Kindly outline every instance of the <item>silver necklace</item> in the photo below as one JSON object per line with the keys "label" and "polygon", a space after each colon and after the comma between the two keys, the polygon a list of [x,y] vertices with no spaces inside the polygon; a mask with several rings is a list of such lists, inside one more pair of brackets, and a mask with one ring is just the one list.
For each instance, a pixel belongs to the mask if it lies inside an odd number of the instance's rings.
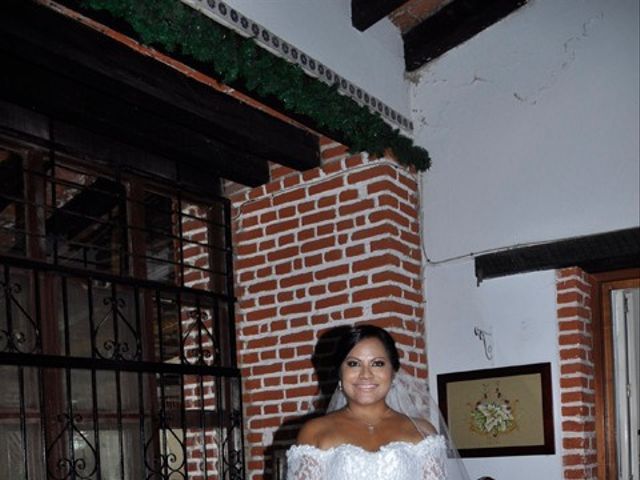
{"label": "silver necklace", "polygon": [[360,422],[366,425],[369,434],[373,434],[375,431],[375,427],[382,422],[387,413],[390,409],[389,407],[384,411],[382,415],[375,423],[371,423],[357,416],[349,406],[345,407],[350,411],[353,417]]}

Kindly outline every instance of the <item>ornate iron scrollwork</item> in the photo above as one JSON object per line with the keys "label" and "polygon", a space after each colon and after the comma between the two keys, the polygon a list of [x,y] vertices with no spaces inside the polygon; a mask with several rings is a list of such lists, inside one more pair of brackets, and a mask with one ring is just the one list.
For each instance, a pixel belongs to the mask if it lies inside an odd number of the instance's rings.
{"label": "ornate iron scrollwork", "polygon": [[[7,311],[6,328],[0,328],[0,352],[15,353],[38,353],[40,348],[40,331],[36,323],[28,312],[16,297],[22,290],[22,284],[0,281],[0,291],[2,291]],[[27,326],[31,328],[33,336],[30,338],[26,332],[14,329],[15,320],[11,321],[10,310],[13,304],[27,321]]]}
{"label": "ornate iron scrollwork", "polygon": [[[67,414],[60,414],[57,418],[59,422],[64,423],[64,427],[47,448],[47,457],[50,457],[53,451],[60,449],[67,452],[69,445],[65,436],[72,435],[73,452],[68,452],[69,457],[63,457],[54,462],[57,467],[57,471],[53,471],[48,467],[48,477],[54,480],[65,480],[69,479],[80,480],[89,480],[93,478],[98,469],[99,465],[97,454],[95,447],[77,426],[82,420],[82,415],[77,415],[71,416]],[[75,451],[79,450],[79,446],[86,446],[92,457],[87,460],[85,457],[75,458]]]}
{"label": "ornate iron scrollwork", "polygon": [[220,352],[218,342],[210,328],[208,328],[205,322],[211,321],[208,313],[199,309],[193,309],[188,312],[189,325],[183,335],[183,351],[185,352],[183,362],[186,363],[200,365],[218,365],[220,358]]}
{"label": "ornate iron scrollwork", "polygon": [[[177,444],[181,453],[185,451],[184,443],[169,425],[170,416],[162,412],[157,415],[158,436],[151,435],[149,439],[145,444],[145,466],[148,472],[144,480],[152,480],[159,477],[163,479],[172,480],[186,480],[186,460],[184,453],[181,460],[176,453],[169,450],[169,442],[167,437],[171,437]],[[163,436],[163,442],[157,441]]]}
{"label": "ornate iron scrollwork", "polygon": [[[122,312],[126,306],[126,302],[123,298],[112,296],[103,299],[104,305],[111,306],[109,310],[95,327],[92,333],[96,342],[95,352],[98,357],[104,359],[125,361],[140,360],[142,352],[141,341],[139,334]],[[110,319],[113,322],[112,327],[114,338],[110,338],[102,342],[103,351],[97,346],[100,333],[106,329]],[[130,353],[131,349],[129,342],[121,339],[125,337],[119,333],[118,325],[125,327],[126,331],[130,333],[131,337],[135,343],[135,350]]]}

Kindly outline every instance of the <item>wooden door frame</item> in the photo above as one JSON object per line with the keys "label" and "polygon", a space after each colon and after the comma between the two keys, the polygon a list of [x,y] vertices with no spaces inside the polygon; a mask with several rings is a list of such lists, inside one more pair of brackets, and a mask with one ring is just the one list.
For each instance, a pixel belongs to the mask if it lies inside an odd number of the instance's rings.
{"label": "wooden door frame", "polygon": [[593,280],[591,302],[593,318],[593,339],[594,343],[593,356],[595,371],[595,403],[596,445],[598,465],[598,479],[603,480],[613,480],[617,478],[616,435],[616,420],[613,366],[614,359],[612,321],[610,292],[615,289],[630,288],[640,288],[640,267],[622,270],[600,273],[592,275]]}

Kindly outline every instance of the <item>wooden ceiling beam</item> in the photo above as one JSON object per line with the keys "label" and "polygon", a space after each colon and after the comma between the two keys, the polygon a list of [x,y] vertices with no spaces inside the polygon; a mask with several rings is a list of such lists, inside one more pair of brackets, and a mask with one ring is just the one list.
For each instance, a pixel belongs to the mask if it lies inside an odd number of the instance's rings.
{"label": "wooden ceiling beam", "polygon": [[[318,136],[285,122],[195,80],[153,58],[147,57],[112,39],[78,22],[31,2],[9,0],[0,3],[0,50],[22,62],[27,69],[44,69],[64,89],[63,78],[89,98],[102,96],[114,100],[114,108],[120,108],[118,101],[127,103],[132,114],[132,122],[123,121],[121,125],[132,124],[133,119],[148,115],[152,123],[159,126],[156,145],[166,145],[166,138],[173,138],[180,152],[189,147],[184,138],[199,139],[196,145],[227,154],[211,157],[212,167],[219,171],[235,172],[236,178],[251,169],[261,162],[259,177],[263,176],[269,160],[300,170],[316,167],[320,161]],[[36,87],[30,93],[37,96],[42,106],[47,103]],[[50,100],[45,110],[55,109],[61,116],[62,105],[51,106]],[[146,138],[151,140],[155,132],[143,126]],[[129,139],[137,137],[139,131],[125,134]],[[231,165],[222,165],[231,156],[236,156]],[[186,136],[170,135],[172,131],[181,132]],[[104,124],[96,118],[94,125]],[[240,159],[247,159],[247,164],[241,164]],[[123,129],[113,126],[124,135]],[[250,179],[251,184],[257,181],[255,177]]]}
{"label": "wooden ceiling beam", "polygon": [[352,25],[360,31],[364,31],[377,22],[391,13],[408,0],[351,0],[351,11]]}
{"label": "wooden ceiling beam", "polygon": [[614,270],[640,267],[640,227],[591,235],[502,251],[478,256],[475,260],[475,270],[478,281],[504,276],[529,272],[577,266],[590,273],[595,273]]}
{"label": "wooden ceiling beam", "polygon": [[[18,56],[4,52],[0,49],[0,62],[4,70],[0,78],[0,99],[16,104],[47,116],[55,121],[60,121],[126,144],[162,157],[175,159],[201,169],[203,173],[229,179],[247,185],[256,186],[268,182],[268,166],[265,160],[243,151],[236,150],[195,129],[190,128],[142,107],[140,102],[132,103],[122,92],[97,89],[70,76],[52,71],[43,66],[33,64]],[[58,65],[64,67],[65,63],[57,59]],[[0,34],[0,44],[5,39]]]}
{"label": "wooden ceiling beam", "polygon": [[404,35],[403,34],[406,71],[414,71],[426,63],[467,40],[508,15],[515,10],[526,4],[528,0],[454,0]]}

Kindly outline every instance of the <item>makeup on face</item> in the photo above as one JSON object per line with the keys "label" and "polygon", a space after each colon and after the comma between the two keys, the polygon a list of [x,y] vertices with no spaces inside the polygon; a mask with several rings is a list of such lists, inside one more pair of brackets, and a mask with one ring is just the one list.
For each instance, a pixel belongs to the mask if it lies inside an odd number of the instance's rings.
{"label": "makeup on face", "polygon": [[374,403],[384,400],[390,388],[393,375],[393,369],[387,353],[382,343],[377,338],[368,338],[356,344],[346,357],[341,367],[341,377],[344,393],[350,401],[365,404]]}

